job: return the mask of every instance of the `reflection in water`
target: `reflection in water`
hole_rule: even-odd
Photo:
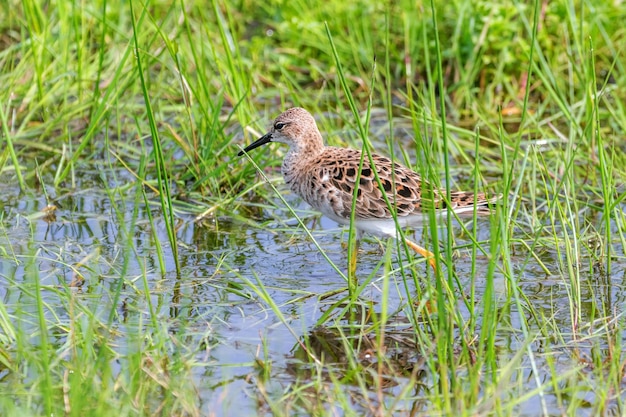
[[[418,353],[419,349],[414,338],[414,332],[409,328],[402,331],[395,326],[386,332],[383,346],[379,345],[376,334],[358,334],[351,336],[345,336],[351,330],[319,326],[311,331],[301,342],[296,345],[292,358],[297,360],[288,362],[287,370],[291,372],[298,377],[310,377],[312,358],[322,363],[324,372],[334,372],[333,378],[340,377],[344,383],[357,384],[359,380],[363,380],[369,385],[375,382],[383,381],[383,387],[390,388],[406,382],[406,379],[424,376],[425,369],[423,360]],[[358,379],[353,373],[360,373]],[[346,346],[347,341],[350,345]]]
[[[353,402],[352,406],[366,414],[371,409],[372,405],[380,400],[379,393],[384,392],[386,400],[396,412],[404,411],[393,400],[403,391],[406,397],[415,399],[404,406],[406,411],[424,409],[421,391],[427,382],[427,374],[424,360],[419,354],[413,334],[409,328],[402,332],[396,327],[387,333],[383,345],[378,344],[376,334],[364,334],[358,333],[352,336],[345,336],[350,333],[350,328],[324,327],[320,326],[311,331],[297,343],[292,355],[287,361],[285,371],[293,380],[302,381],[313,380],[318,382],[321,376],[324,385],[331,385],[340,380],[344,390],[350,390],[350,397]],[[311,391],[295,397],[301,401],[311,396],[318,397],[324,394],[311,387]]]

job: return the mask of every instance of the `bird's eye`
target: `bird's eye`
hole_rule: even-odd
[[[281,130],[286,124],[281,122],[277,122],[274,126],[275,130]]]

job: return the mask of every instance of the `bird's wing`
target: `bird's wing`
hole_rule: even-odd
[[[355,210],[356,217],[362,219],[387,218],[393,217],[383,196],[383,189],[387,197],[388,201],[400,217],[416,214],[433,205],[438,209],[445,208],[445,203],[441,198],[441,193],[427,182],[423,181],[417,173],[399,164],[395,164],[388,158],[378,155],[373,155],[374,168],[367,157],[363,161],[357,192],[357,198]],[[352,207],[352,201],[357,179],[357,169],[360,158],[360,151],[341,148],[333,148],[333,152],[322,156],[316,163],[319,178],[325,178],[333,189],[332,193],[336,199],[335,203],[341,204],[341,212],[344,216],[350,214]],[[375,176],[374,169],[378,174],[380,185]]]

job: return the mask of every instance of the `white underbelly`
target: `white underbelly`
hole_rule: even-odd
[[[387,237],[396,237],[396,224],[392,217],[388,219],[356,219],[356,228],[360,231],[378,236]],[[401,228],[410,227],[421,227],[423,224],[424,215],[420,214],[398,218],[398,223]],[[332,212],[324,212],[323,214],[341,225],[349,225],[350,220],[339,216]]]

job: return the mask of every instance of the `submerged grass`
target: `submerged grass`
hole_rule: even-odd
[[[228,415],[232,414],[313,415],[607,415],[624,414],[624,247],[625,151],[624,7],[618,2],[373,2],[210,2],[74,2],[29,1],[0,3],[0,97],[2,201],[0,216],[0,415]],[[292,104],[311,110],[330,143],[388,154],[436,184],[503,195],[489,219],[428,216],[421,239],[439,257],[437,274],[400,244],[386,243],[382,254],[358,253],[350,232],[347,255],[332,236],[312,227],[317,221],[275,178],[282,150],[278,147],[235,160],[239,147],[262,134],[268,121]]]

